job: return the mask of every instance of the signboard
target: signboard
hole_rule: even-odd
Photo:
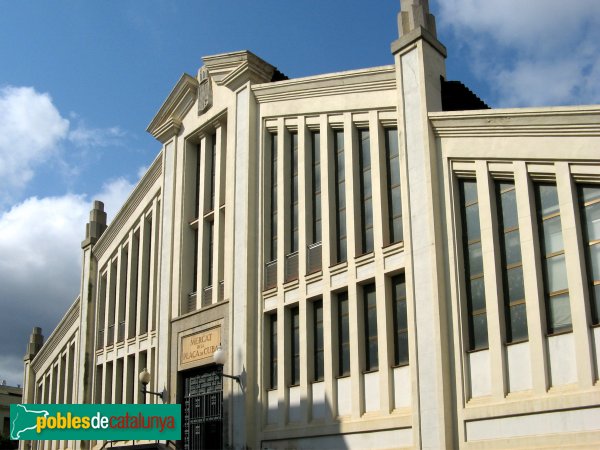
[[[184,337],[181,342],[180,365],[196,363],[195,364],[212,362],[212,357],[214,352],[221,341],[221,327],[216,327],[205,331]]]

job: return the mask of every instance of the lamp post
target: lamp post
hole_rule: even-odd
[[[217,364],[221,366],[225,365],[226,359],[226,355],[220,343],[213,354],[213,361]],[[233,379],[241,386],[241,380],[240,376],[228,375],[224,373],[221,373],[221,376]]]
[[[144,403],[145,401],[145,394],[151,394],[160,397],[163,403],[166,403],[168,396],[166,388],[161,392],[157,392],[149,391],[145,388],[150,383],[151,376],[145,367],[139,374],[139,380],[142,385],[141,391],[144,395]]]

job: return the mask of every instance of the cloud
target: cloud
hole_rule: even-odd
[[[565,2],[561,0],[532,0],[525,2],[518,0],[490,0],[483,2],[472,0],[445,0],[438,2],[440,30],[450,32],[461,48],[466,50],[473,74],[488,84],[493,96],[493,103],[503,106],[526,106],[600,103],[600,90],[597,82],[600,71],[600,3],[596,0],[579,0],[575,2]]]
[[[81,255],[80,243],[85,238],[85,227],[93,199],[103,200],[110,220],[132,191],[134,184],[123,178],[117,178],[106,183],[98,194],[92,196],[71,194],[47,198],[30,197],[0,215],[0,307],[3,319],[0,330],[0,379],[6,379],[12,385],[22,382],[22,358],[33,326],[42,326],[44,335],[48,337],[62,316],[78,295],[80,287]]]
[[[118,146],[122,145],[122,139],[125,135],[125,132],[118,127],[100,128],[90,128],[82,121],[80,121],[75,128],[69,131],[68,136],[68,140],[81,148],[94,148],[112,146]]]
[[[5,188],[22,188],[33,176],[35,166],[56,154],[58,143],[67,136],[70,122],[62,116],[53,104],[50,95],[43,93],[39,93],[30,87],[8,87],[0,88],[0,178]]]

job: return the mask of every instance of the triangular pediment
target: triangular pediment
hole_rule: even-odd
[[[263,83],[271,81],[276,70],[275,67],[260,58],[248,50],[239,51],[203,57],[202,59],[211,77],[217,85],[227,87],[232,90],[236,90],[240,86],[249,81],[253,83]]]
[[[147,127],[147,131],[155,137],[158,141],[164,142],[177,133],[181,127],[182,120],[187,113],[195,103],[199,84],[197,79],[189,75],[184,73],[175,86],[153,119]]]

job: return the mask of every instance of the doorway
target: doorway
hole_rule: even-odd
[[[182,404],[183,422],[182,438],[184,450],[213,450],[222,449],[223,439],[223,394],[221,368],[211,367],[209,368],[183,374],[183,386],[184,396]]]

